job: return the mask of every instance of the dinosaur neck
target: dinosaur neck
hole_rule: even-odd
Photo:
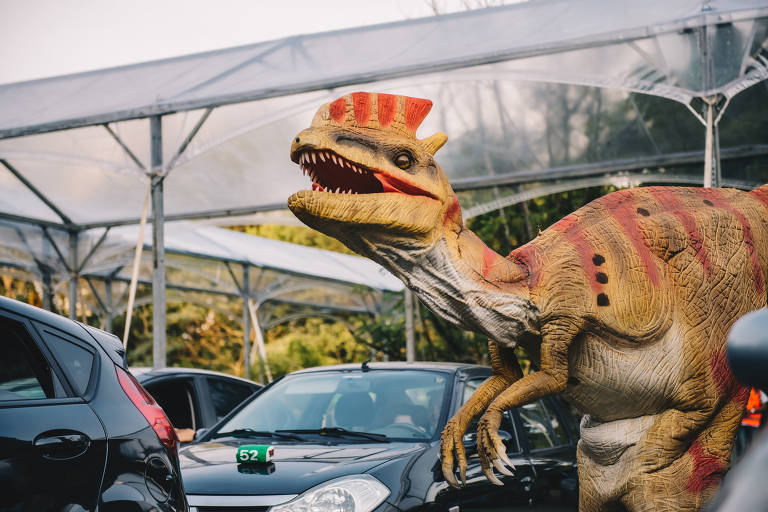
[[[515,346],[519,337],[525,333],[537,333],[536,320],[538,312],[529,299],[529,291],[526,284],[527,273],[520,266],[489,249],[474,233],[465,229],[446,230],[430,245],[413,244],[402,240],[395,242],[385,243],[380,240],[369,245],[368,255],[397,275],[427,306],[441,316],[463,328],[482,333],[507,346]]]

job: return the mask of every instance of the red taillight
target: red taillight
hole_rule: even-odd
[[[171,423],[163,410],[133,376],[118,366],[115,366],[119,382],[126,394],[152,427],[160,440],[168,449],[175,451],[177,447],[178,439]]]

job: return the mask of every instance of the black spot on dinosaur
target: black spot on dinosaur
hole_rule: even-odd
[[[713,203],[709,200],[705,199],[704,201],[703,199],[703,203],[709,206],[713,206]]]
[[[602,255],[598,254],[594,254],[592,261],[594,265],[598,266],[602,265],[605,261],[605,259]]]
[[[595,276],[596,280],[600,283],[605,284],[608,282],[608,275],[602,272],[598,272]]]
[[[608,306],[610,303],[608,296],[604,293],[600,293],[597,297],[597,305],[600,306]]]
[[[637,213],[643,216],[649,216],[650,214],[647,209],[641,208],[637,208]]]
[[[572,377],[572,376],[568,378],[567,382],[569,385],[573,385],[575,386],[580,384],[580,382],[576,377]]]

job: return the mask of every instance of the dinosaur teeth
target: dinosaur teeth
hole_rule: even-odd
[[[321,152],[318,154],[321,161],[323,162],[327,161],[326,160],[325,156],[323,152]]]
[[[334,164],[338,165],[337,158],[334,154],[331,154],[331,158]]]

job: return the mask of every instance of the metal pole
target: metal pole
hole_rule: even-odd
[[[703,185],[706,189],[712,187],[713,169],[712,163],[713,149],[713,112],[714,108],[713,104],[708,101],[706,103],[706,123],[705,146],[704,175],[704,180]]]
[[[53,297],[52,276],[50,270],[47,268],[42,268],[42,287],[43,297],[42,295],[43,308],[49,311],[53,311]]]
[[[248,303],[250,286],[249,268],[249,264],[242,264],[242,287],[243,319],[243,325],[244,339],[243,348],[244,370],[244,376],[246,379],[250,379],[250,336],[251,330],[250,315]]]
[[[405,317],[406,339],[406,361],[411,362],[415,361],[415,352],[414,329],[413,317],[414,313],[413,300],[413,293],[410,289],[406,288],[404,292],[405,294]]]
[[[78,233],[79,232],[73,231],[69,233],[70,272],[69,289],[69,318],[77,320],[78,283],[78,275],[77,270],[78,266],[77,259]]]
[[[166,367],[166,320],[164,232],[163,181],[164,177],[161,173],[163,160],[162,147],[162,116],[151,116],[150,121],[151,153],[151,198],[153,217],[153,241],[152,245],[153,257],[153,368],[157,369]]]
[[[723,185],[721,185],[722,179],[722,175],[720,153],[719,129],[717,123],[715,123],[714,128],[714,149],[713,147],[714,157],[713,155],[715,169],[714,186],[719,188]]]
[[[111,333],[113,328],[113,315],[112,292],[112,282],[110,278],[105,281],[105,303],[106,307],[105,316],[105,330]]]

